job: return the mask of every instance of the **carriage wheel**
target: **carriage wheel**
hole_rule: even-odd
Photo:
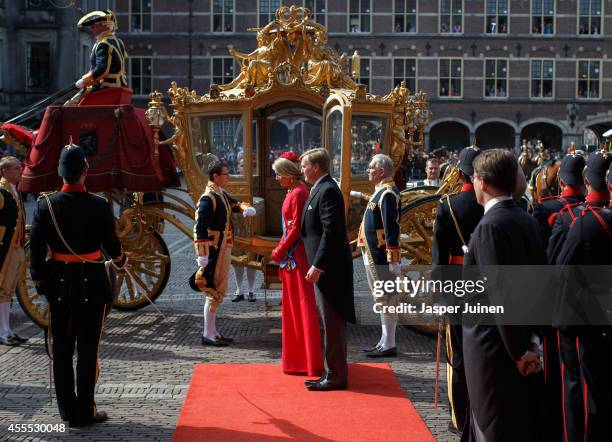
[[[146,306],[157,299],[164,289],[170,276],[171,264],[169,251],[163,239],[159,233],[154,231],[138,236],[138,240],[131,241],[128,237],[124,242],[123,246],[129,260],[130,275],[126,272],[117,272],[117,278],[115,288],[115,299],[113,303],[114,308],[125,311],[135,310]]]
[[[48,327],[49,309],[49,305],[45,297],[38,295],[34,286],[29,269],[30,265],[29,256],[29,242],[25,246],[25,259],[21,271],[21,276],[18,282],[16,293],[19,303],[26,314],[35,324],[44,329]]]

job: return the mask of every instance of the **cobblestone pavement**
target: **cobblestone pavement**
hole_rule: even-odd
[[[109,413],[110,421],[92,427],[58,433],[17,433],[8,431],[9,425],[19,423],[61,423],[55,403],[49,404],[49,362],[43,347],[43,333],[29,321],[15,300],[11,317],[14,330],[30,340],[19,348],[0,347],[0,440],[66,440],[85,441],[130,440],[170,440],[196,363],[279,363],[281,355],[280,314],[274,311],[265,318],[263,291],[258,291],[258,302],[229,303],[236,284],[231,276],[229,295],[219,312],[218,323],[221,332],[237,341],[231,347],[221,348],[201,347],[200,342],[202,323],[202,298],[188,288],[187,279],[193,268],[192,242],[170,226],[163,235],[172,255],[172,273],[167,287],[156,303],[165,318],[150,306],[135,312],[113,311],[106,322],[100,355],[101,372],[96,397],[98,408]],[[436,339],[400,326],[397,333],[399,356],[388,360],[407,396],[415,406],[436,438],[441,441],[455,441],[459,439],[447,431],[448,417],[445,364],[440,365],[440,407],[434,411]],[[359,350],[379,340],[380,328],[366,312],[371,312],[371,298],[366,292],[367,285],[360,260],[354,260],[358,316],[362,325],[348,326],[349,362],[372,362]],[[267,291],[269,303],[279,303],[279,291]]]

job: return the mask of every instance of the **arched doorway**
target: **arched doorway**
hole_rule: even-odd
[[[429,144],[430,152],[441,148],[444,146],[450,150],[458,150],[469,145],[469,128],[460,122],[452,121],[445,121],[433,125],[430,130],[429,135]]]
[[[557,126],[553,124],[544,122],[539,122],[537,123],[529,124],[522,129],[521,134],[521,140],[525,139],[535,147],[538,140],[542,141],[544,148],[554,151],[562,150],[562,130]]]
[[[506,123],[502,122],[489,122],[478,127],[475,133],[476,143],[481,149],[498,148],[514,149],[515,145],[515,131],[513,127]]]

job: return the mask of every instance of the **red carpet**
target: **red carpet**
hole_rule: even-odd
[[[196,365],[192,381],[173,436],[173,442],[210,441],[271,441],[292,439],[304,441],[336,441],[340,440],[373,441],[434,441],[434,438],[411,403],[406,397],[389,365],[385,364],[351,364],[349,368],[350,390],[329,392],[308,392],[303,383],[306,377],[284,375],[278,365],[260,364],[234,364]]]

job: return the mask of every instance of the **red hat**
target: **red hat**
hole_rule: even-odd
[[[296,153],[292,151],[289,151],[284,153],[279,157],[284,158],[290,160],[290,161],[299,163],[300,161],[299,157]]]

